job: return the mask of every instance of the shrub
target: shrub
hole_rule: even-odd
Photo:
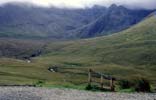
[[[86,90],[99,91],[101,89],[96,85],[92,85],[88,84],[86,87]]]
[[[127,89],[131,87],[131,82],[127,80],[120,80],[119,83],[120,88],[123,89]]]
[[[44,82],[46,81],[40,80],[36,82],[35,84],[36,85],[34,86],[41,87],[46,83]]]
[[[89,83],[86,87],[86,90],[92,90],[92,87]]]
[[[151,89],[149,81],[143,78],[141,79],[139,79],[135,81],[135,90],[138,92],[151,92]]]

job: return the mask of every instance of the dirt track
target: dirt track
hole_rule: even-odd
[[[92,92],[84,91],[68,89],[50,89],[42,88],[24,87],[0,87],[0,100],[156,100],[156,94],[152,94],[136,93],[132,94],[122,93],[110,93]]]

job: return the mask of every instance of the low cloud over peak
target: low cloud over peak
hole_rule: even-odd
[[[91,7],[95,5],[98,5],[108,7],[113,4],[122,5],[132,9],[137,9],[135,8],[140,9],[140,8],[149,9],[156,9],[156,0],[0,0],[0,4],[2,4],[0,5],[12,2],[16,2],[17,4],[17,2],[21,3],[25,2],[30,3],[35,5],[40,6],[46,7],[53,6],[61,8],[80,8]]]

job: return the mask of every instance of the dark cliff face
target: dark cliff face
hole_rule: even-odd
[[[96,7],[89,9],[90,8],[83,10],[85,9],[68,9],[48,8],[30,7],[24,6],[24,7],[16,5],[9,4],[1,7],[0,8],[0,36],[3,37],[10,37],[14,36],[25,37],[43,37],[48,38],[46,37],[55,38],[61,38],[68,37],[68,31],[74,30],[84,25],[88,24],[94,20],[99,16],[101,16],[105,9],[104,7]]]
[[[0,37],[7,37],[38,38],[55,38],[59,39],[68,38],[85,38],[97,36],[102,35],[110,34],[114,32],[117,32],[130,26],[140,21],[141,20],[150,13],[153,11],[139,10],[130,10],[124,7],[120,6],[112,5],[112,6],[108,8],[97,6],[92,7],[94,8],[80,9],[67,9],[49,8],[45,8],[22,6],[7,4],[7,5],[0,7]]]
[[[126,8],[122,6],[119,6],[114,5],[110,6],[107,10],[106,13],[105,13],[95,21],[92,23],[80,29],[79,32],[80,37],[84,38],[88,37],[92,37],[97,36],[110,34],[121,31],[139,22],[144,18],[149,15],[152,11],[146,10],[131,10]]]

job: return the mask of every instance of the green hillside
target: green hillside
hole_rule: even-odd
[[[46,46],[42,52],[42,55],[32,59],[32,63],[28,63],[25,61],[20,60],[5,58],[1,58],[0,63],[0,84],[33,84],[40,80],[44,81],[46,86],[47,85],[78,86],[86,84],[87,80],[87,69],[91,68],[104,73],[123,79],[132,79],[138,77],[143,77],[149,80],[155,86],[156,77],[156,39],[156,17],[152,16],[147,18],[140,23],[132,27],[127,30],[109,36],[89,39],[73,41],[61,42],[47,42]],[[48,72],[48,68],[53,66],[57,66],[61,71],[57,73]]]
[[[156,18],[154,17],[150,17],[144,21],[135,26],[134,26],[129,29],[111,36],[96,38],[83,40],[73,41],[64,43],[51,43],[46,49],[49,54],[47,55],[50,56],[57,55],[62,56],[66,55],[67,56],[71,55],[72,56],[89,56],[93,58],[97,59],[98,63],[100,60],[100,63],[113,63],[121,65],[155,65],[156,63],[154,59],[155,57],[156,59],[155,49],[156,51],[155,43],[156,45],[156,27],[155,29],[156,23]]]

